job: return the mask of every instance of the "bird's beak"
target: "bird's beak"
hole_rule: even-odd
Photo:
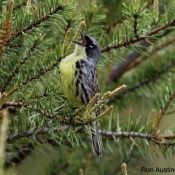
[[[86,33],[80,32],[81,35],[82,45],[85,47],[87,43],[86,40]]]
[[[80,32],[81,37],[81,41],[73,41],[74,43],[82,46],[85,47],[87,43],[86,40],[86,36],[88,35],[84,34],[86,33]]]

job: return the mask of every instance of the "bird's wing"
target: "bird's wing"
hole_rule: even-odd
[[[97,76],[96,71],[96,65],[87,59],[85,60],[78,60],[80,61],[76,63],[79,68],[78,71],[77,80],[79,80],[78,85],[79,95],[81,98],[82,103],[87,104],[92,97],[97,93],[99,92]],[[99,136],[99,129],[98,131],[99,126],[99,122],[98,121],[94,121],[91,123],[91,127],[92,137],[91,135],[93,149],[94,153],[99,156],[102,154],[102,138],[100,134]],[[97,108],[95,115],[98,115],[99,112]]]
[[[92,62],[87,59],[83,59],[76,62],[77,74],[76,84],[77,88],[77,94],[81,99],[81,101],[85,104],[87,104],[92,97],[97,93],[99,92],[99,87],[97,78],[96,67]]]

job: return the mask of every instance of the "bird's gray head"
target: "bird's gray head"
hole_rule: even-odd
[[[75,43],[83,47],[85,47],[86,55],[91,58],[98,59],[98,58],[100,55],[100,50],[99,45],[95,38],[92,37],[85,33],[82,33],[81,31],[81,40],[80,42],[76,41],[74,41]]]

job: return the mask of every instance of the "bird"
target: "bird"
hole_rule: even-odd
[[[63,90],[65,97],[76,107],[80,107],[84,105],[87,105],[93,96],[97,93],[99,93],[99,83],[98,83],[96,67],[100,56],[100,48],[98,43],[96,39],[86,33],[80,32],[81,37],[81,41],[74,41],[72,42],[76,45],[75,46],[73,53],[67,56],[61,60],[59,67],[60,70],[61,86]],[[94,120],[91,124],[91,136],[93,151],[96,156],[101,156],[102,154],[102,139],[100,134],[99,133],[99,122]],[[98,111],[97,110],[96,115],[98,115]]]

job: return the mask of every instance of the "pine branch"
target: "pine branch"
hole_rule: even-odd
[[[164,67],[160,70],[154,72],[154,74],[151,74],[147,79],[140,82],[136,85],[132,86],[134,87],[129,87],[128,90],[123,93],[124,94],[119,95],[118,99],[123,96],[131,92],[134,92],[141,88],[143,88],[143,87],[148,85],[153,82],[155,82],[160,79],[163,75],[167,73],[167,69],[168,70],[170,71],[173,67],[174,69],[175,63],[175,61],[172,62],[172,63]]]
[[[23,28],[19,29],[19,30],[12,33],[12,37],[10,38],[6,44],[7,47],[14,39],[18,37],[24,33],[28,32],[28,31],[32,30],[32,29],[37,27],[45,21],[49,19],[49,18],[55,14],[59,13],[58,12],[63,10],[63,6],[58,5],[53,11],[50,11],[50,13],[46,14],[37,20],[33,22],[27,26]]]
[[[33,106],[29,104],[25,104],[21,102],[18,102],[13,101],[9,102],[6,102],[2,105],[1,110],[5,108],[13,107],[16,108],[14,109],[23,107],[29,110],[34,111],[39,113],[43,116],[47,118],[54,118],[54,116],[53,115],[48,113],[49,112],[44,111],[41,109],[34,107]]]
[[[134,44],[138,42],[146,39],[156,35],[160,32],[161,32],[169,28],[174,26],[175,24],[175,19],[170,22],[166,24],[156,28],[145,34],[146,35],[139,36],[136,38],[131,38],[131,39],[124,42],[122,42],[118,44],[112,44],[105,47],[101,49],[102,54],[103,53],[111,51],[113,49],[118,49],[124,47],[126,47],[132,44]]]
[[[121,86],[112,91],[109,91],[105,93],[100,97],[100,94],[96,94],[90,101],[88,105],[87,104],[86,109],[83,115],[83,117],[79,117],[79,116],[74,117],[74,119],[73,121],[70,117],[53,115],[52,113],[49,113],[41,108],[36,107],[31,104],[25,104],[21,102],[11,101],[5,101],[0,109],[1,110],[6,109],[4,108],[9,108],[9,109],[14,107],[15,109],[23,107],[29,110],[34,111],[40,114],[44,117],[50,119],[56,118],[59,122],[65,125],[79,126],[86,125],[90,123],[95,120],[101,119],[105,114],[110,112],[112,108],[113,107],[108,107],[106,106],[109,101],[109,99],[115,96],[116,96],[126,90],[127,86],[125,85],[121,85]],[[92,113],[100,108],[101,112],[98,117],[91,117],[93,116]]]
[[[115,139],[118,138],[124,139],[122,138],[131,139],[129,138],[138,139],[147,140],[158,145],[166,145],[171,144],[171,146],[175,146],[175,138],[175,134],[163,135],[156,136],[153,134],[139,132],[131,131],[117,131],[103,130],[99,130],[99,134],[107,138]],[[28,137],[26,138],[30,137],[40,135],[48,134],[49,131],[51,131],[54,133],[67,130],[70,126],[66,125],[65,126],[53,128],[48,128],[34,129],[30,131],[26,131],[18,133],[15,134],[8,137],[7,141],[9,142],[13,142],[14,140],[23,138]],[[81,133],[84,131],[82,130],[78,130],[76,131]],[[170,140],[171,142],[171,143],[169,142]],[[174,142],[172,142],[173,140]]]
[[[135,61],[136,63],[138,59],[141,55],[141,52],[137,50],[132,51],[134,52],[129,53],[124,61],[118,65],[113,67],[110,74],[110,80],[108,81],[113,82],[114,82],[118,80],[124,73],[131,69],[131,65],[135,65]],[[151,44],[151,43],[146,40],[140,42],[139,49],[141,49],[141,51],[146,51]]]
[[[16,87],[13,88],[8,94],[8,96],[12,95],[14,93],[19,90],[22,86],[25,86],[30,83],[34,80],[36,80],[40,78],[41,77],[42,77],[47,73],[51,71],[57,66],[58,66],[59,62],[59,60],[62,58],[58,58],[58,60],[53,63],[48,67],[46,69],[40,70],[37,74],[30,77],[26,80],[25,80]]]
[[[120,138],[128,138],[132,137],[133,138],[137,138],[149,140],[151,141],[152,139],[152,135],[147,133],[136,132],[128,131],[130,132],[120,131],[116,132],[103,130],[99,130],[99,132],[100,134],[110,138],[110,137],[113,138],[111,137]]]
[[[175,98],[175,91],[169,98],[166,102],[166,103],[161,110],[158,115],[158,117],[155,123],[155,125],[153,129],[154,129],[153,132],[154,135],[157,136],[159,131],[158,131],[160,124],[162,120],[170,105],[174,100]],[[168,137],[168,139],[171,139],[175,137],[175,135]]]
[[[36,48],[36,47],[38,43],[36,42],[34,42],[32,46],[29,50],[26,56],[20,60],[21,61],[17,64],[16,65],[12,71],[11,70],[10,74],[8,74],[5,78],[4,87],[3,85],[1,92],[2,90],[2,94],[4,92],[11,82],[14,77],[19,73],[21,66],[25,64],[26,62],[30,57]]]
[[[56,133],[57,132],[64,131],[70,127],[67,125],[64,126],[52,128],[33,128],[31,131],[31,129],[26,131],[17,133],[12,135],[7,138],[8,143],[9,142],[13,142],[15,140],[20,139],[26,137],[31,137],[35,135],[42,135],[47,134],[51,131]]]
[[[104,136],[111,138],[129,138],[127,139],[132,138],[137,138],[150,141],[150,142],[160,145],[167,145],[168,142],[166,141],[174,141],[174,142],[170,144],[174,146],[175,146],[175,134],[166,135],[162,135],[156,136],[153,134],[144,133],[140,132],[126,131],[120,131],[116,132],[104,130],[99,130],[99,133]]]
[[[71,119],[66,117],[55,115],[51,114],[53,113],[47,113],[49,112],[45,111],[42,109],[32,106],[32,104],[25,104],[21,102],[18,102],[12,101],[10,102],[5,102],[0,109],[1,110],[6,109],[4,108],[9,108],[9,109],[14,107],[14,109],[20,108],[23,107],[28,110],[37,112],[38,113],[42,116],[48,119],[57,119],[60,123],[64,124],[68,124],[69,126],[70,122]]]
[[[135,50],[128,54],[124,61],[118,65],[114,66],[111,71],[110,76],[110,82],[114,82],[118,80],[123,74],[139,65],[144,61],[147,60],[148,56],[145,57],[145,55],[142,56],[142,51],[144,52],[148,50],[149,48],[154,42],[153,40],[143,40],[145,41],[141,41],[138,48],[136,48],[140,50]],[[159,46],[154,47],[154,48],[151,52],[147,52],[147,53],[149,56],[150,57],[154,55],[159,51],[166,48],[167,47],[175,42],[175,38],[173,37],[172,39],[172,37],[165,42]],[[161,37],[165,36],[170,33],[165,32]]]

